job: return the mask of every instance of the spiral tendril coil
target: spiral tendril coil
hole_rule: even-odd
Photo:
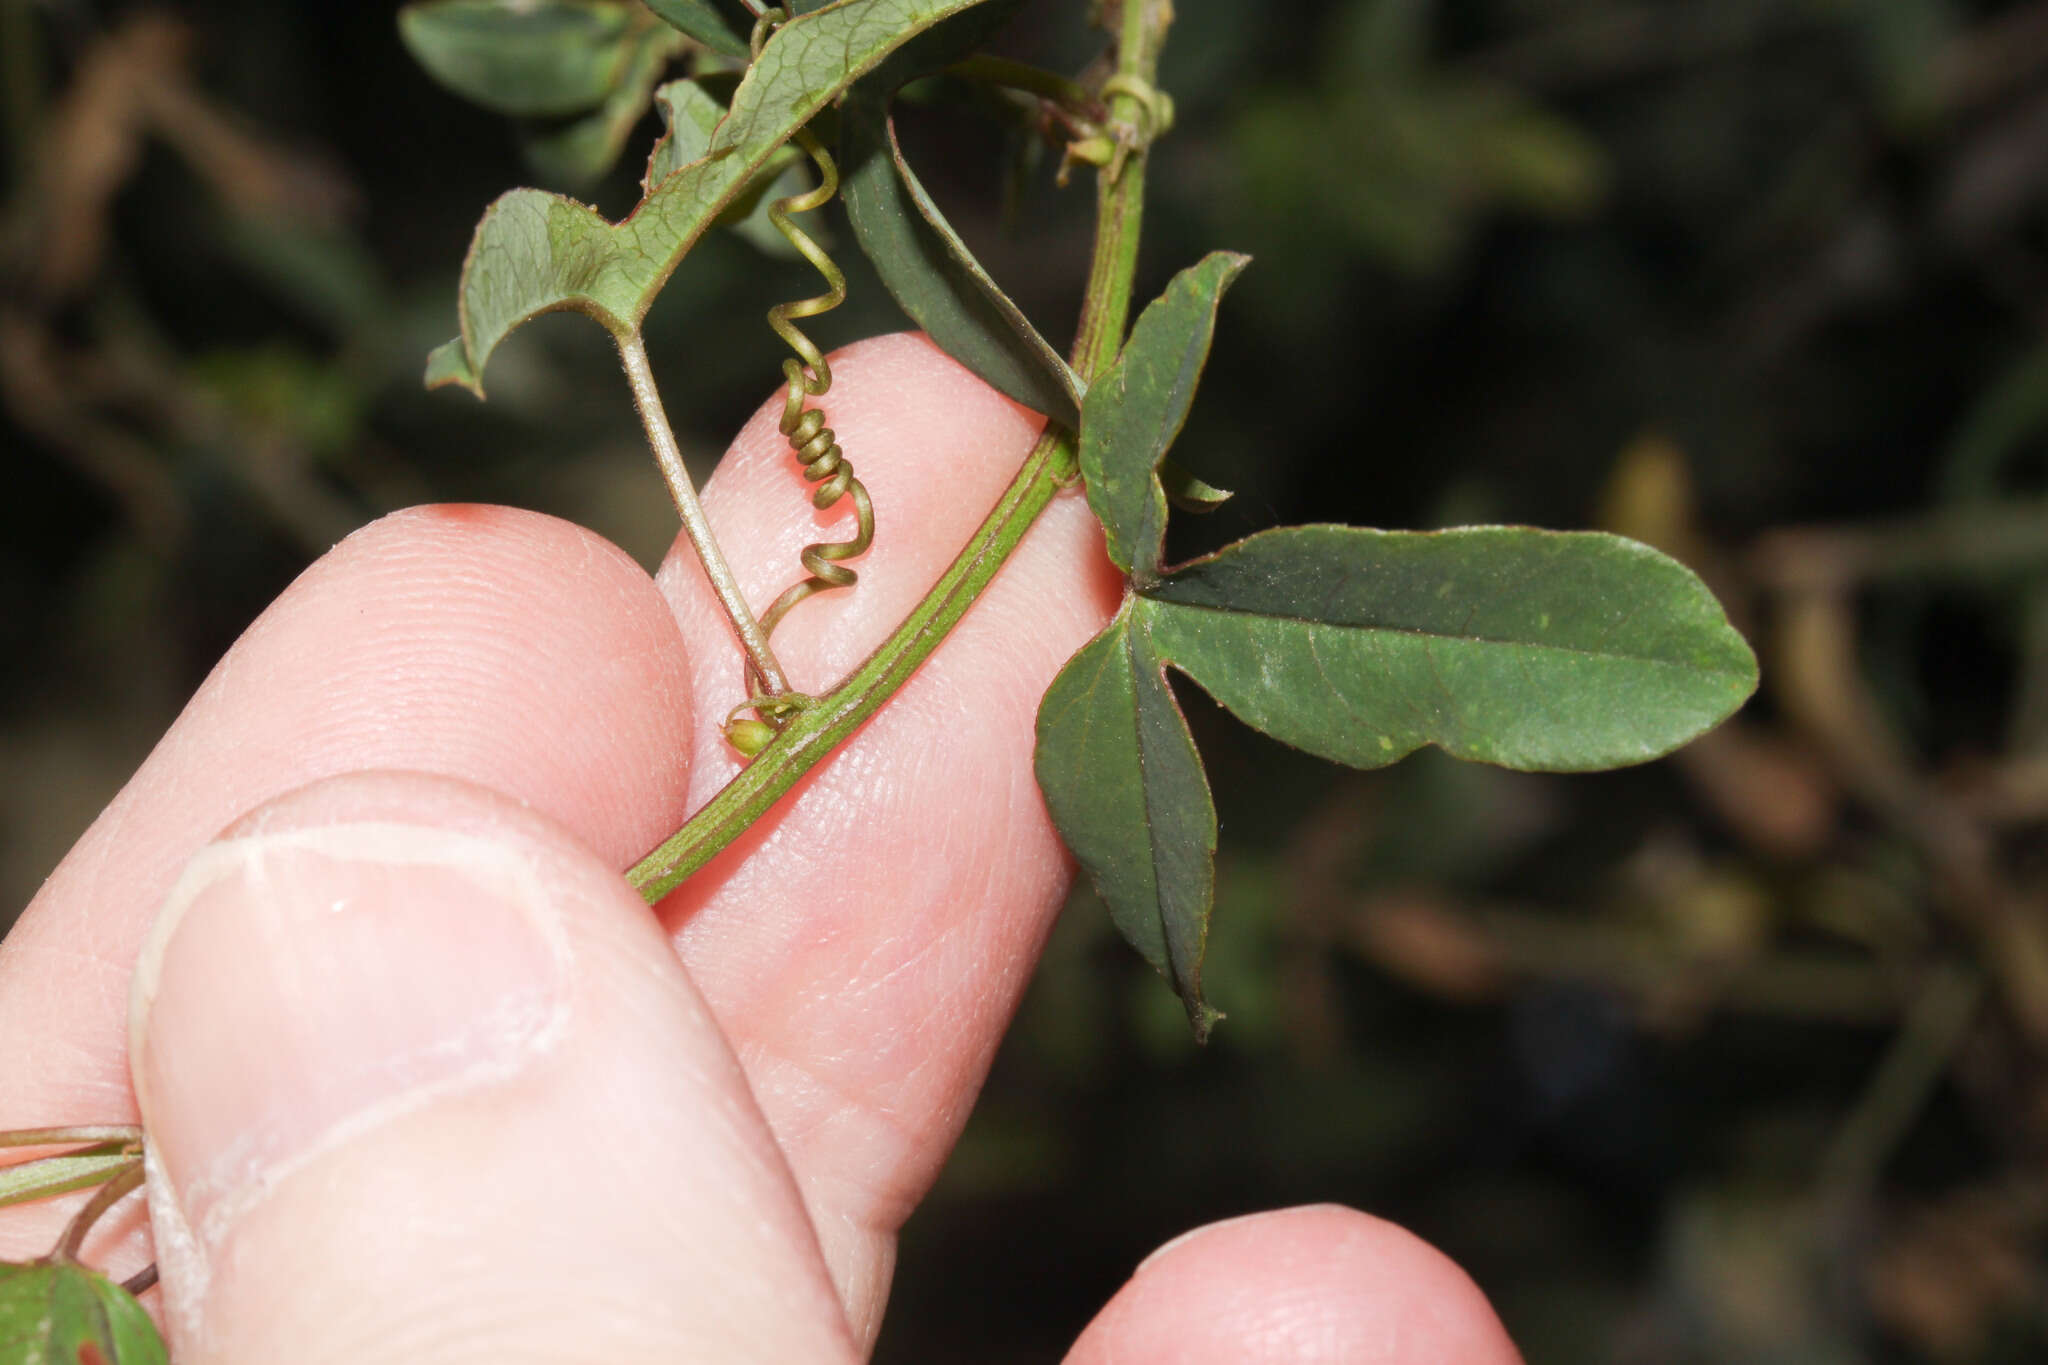
[[[816,166],[820,182],[812,190],[778,199],[767,209],[770,222],[827,282],[827,293],[774,306],[767,314],[768,324],[796,355],[783,361],[786,392],[779,428],[801,464],[805,480],[817,485],[810,498],[815,509],[827,510],[850,496],[856,517],[855,533],[849,540],[809,544],[799,556],[807,577],[785,590],[760,617],[761,629],[768,634],[793,607],[816,593],[855,585],[857,574],[841,562],[865,553],[874,538],[873,504],[820,410],[806,406],[806,400],[823,396],[833,383],[829,363],[795,323],[836,309],[846,298],[846,277],[833,260],[790,216],[823,208],[837,193],[839,179],[836,163],[809,128],[799,129],[792,139]],[[769,698],[750,665],[748,671],[749,701],[737,710],[752,709],[776,730],[801,706],[790,698]],[[755,23],[750,46],[756,59],[772,30],[787,18],[780,9],[769,9]]]
[[[795,139],[820,170],[820,185],[805,194],[786,197],[769,206],[769,220],[822,275],[830,288],[822,295],[777,305],[768,312],[768,323],[796,355],[782,363],[787,391],[779,427],[802,466],[804,477],[818,486],[812,491],[812,505],[822,511],[851,496],[857,520],[855,535],[847,541],[807,545],[799,557],[809,577],[786,590],[762,616],[763,630],[770,630],[793,606],[817,592],[853,585],[858,576],[840,563],[868,550],[874,531],[872,503],[819,409],[806,407],[806,400],[824,395],[833,383],[829,365],[822,353],[795,325],[795,319],[814,317],[839,306],[846,297],[845,275],[824,251],[790,219],[790,213],[819,209],[837,193],[838,175],[832,159],[809,130],[800,130]]]

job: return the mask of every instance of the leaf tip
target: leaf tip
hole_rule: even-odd
[[[1202,1000],[1198,992],[1185,1001],[1195,1041],[1198,1045],[1207,1045],[1214,1025],[1228,1017],[1225,1013],[1217,1010]]]
[[[1163,457],[1157,472],[1168,502],[1175,509],[1195,515],[1207,515],[1219,509],[1234,496],[1233,492],[1212,485],[1185,470],[1169,455]]]
[[[480,378],[471,364],[466,343],[458,337],[435,348],[429,356],[424,377],[424,386],[430,390],[451,386],[458,386],[467,390],[480,401],[486,397]]]

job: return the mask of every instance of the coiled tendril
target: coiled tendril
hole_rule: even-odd
[[[806,213],[825,207],[837,193],[839,179],[835,161],[807,127],[797,131],[792,139],[816,166],[821,182],[810,191],[777,199],[767,210],[771,223],[820,274],[829,286],[825,294],[776,305],[767,314],[768,324],[796,355],[782,362],[787,391],[779,427],[802,466],[804,477],[816,485],[810,501],[822,511],[851,496],[856,517],[855,534],[849,540],[806,545],[799,558],[808,576],[783,592],[760,617],[761,629],[768,634],[794,606],[816,593],[854,585],[858,575],[841,563],[867,551],[875,535],[872,503],[819,409],[807,407],[806,400],[823,396],[832,386],[829,362],[794,322],[828,312],[845,302],[846,276],[826,252],[791,220],[791,213]],[[744,753],[758,752],[771,736],[760,727],[778,729],[809,699],[769,695],[750,664],[747,673],[749,699],[728,718],[727,737]],[[755,22],[750,45],[757,60],[770,33],[788,18],[781,9],[769,9]],[[739,711],[755,710],[762,721],[740,722]]]
[[[839,306],[846,297],[845,275],[814,241],[790,220],[790,213],[813,211],[829,202],[838,189],[837,166],[808,129],[797,132],[794,140],[812,159],[821,174],[820,184],[808,193],[782,198],[769,207],[769,220],[825,278],[830,292],[812,298],[779,304],[768,311],[768,323],[797,355],[782,362],[787,391],[779,427],[803,467],[804,478],[818,485],[811,497],[814,507],[825,510],[851,495],[858,523],[854,537],[844,542],[811,544],[802,551],[801,562],[810,577],[786,590],[761,617],[763,630],[770,630],[791,608],[815,592],[852,585],[858,576],[839,562],[863,554],[873,538],[873,513],[868,494],[854,473],[820,409],[806,407],[806,399],[824,395],[833,383],[828,363],[814,344],[794,324],[794,319],[816,316]]]

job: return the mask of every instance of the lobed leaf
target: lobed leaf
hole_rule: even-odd
[[[496,112],[519,117],[561,117],[589,110],[604,101],[616,84],[633,48],[633,7],[622,0],[427,0],[402,7],[397,18],[401,39],[415,60],[446,88]]]
[[[1092,879],[1123,936],[1172,981],[1200,1041],[1220,1015],[1203,1000],[1201,976],[1212,900],[1217,821],[1202,763],[1149,639],[1140,602],[1129,596],[1115,620],[1063,667],[1040,703],[1034,764],[1038,781],[1061,835]]]
[[[709,0],[645,0],[648,8],[673,28],[718,53],[743,60],[750,56],[747,40],[728,23],[725,15]]]
[[[168,1355],[152,1321],[135,1298],[103,1276],[75,1264],[32,1262],[25,1264],[0,1264],[0,1365],[165,1365]]]
[[[1092,383],[1082,408],[1078,453],[1090,505],[1103,525],[1110,559],[1142,586],[1158,581],[1167,513],[1167,499],[1158,470],[1184,423],[1207,358],[1221,296],[1250,259],[1237,253],[1215,252],[1176,275],[1162,295],[1142,312],[1118,358]]]
[[[1361,768],[1387,764],[1428,743],[1459,757],[1527,770],[1583,771],[1646,761],[1679,747],[1731,715],[1756,688],[1756,659],[1692,571],[1646,546],[1611,535],[1490,526],[1421,534],[1311,525],[1264,532],[1177,570],[1144,594],[1134,612],[1158,652],[1248,724],[1304,750]]]
[[[583,203],[533,190],[512,190],[487,210],[472,240],[459,292],[462,335],[429,357],[428,387],[457,382],[482,395],[481,377],[492,351],[509,331],[537,314],[564,309],[584,312],[620,336],[632,332],[683,255],[734,202],[783,143],[849,85],[917,35],[985,0],[845,0],[797,18],[777,30],[737,87],[728,116],[719,123],[705,154],[659,181],[630,216],[614,226]]]

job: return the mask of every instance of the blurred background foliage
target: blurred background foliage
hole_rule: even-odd
[[[1765,692],[1734,724],[1671,761],[1614,775],[1533,778],[1421,757],[1370,775],[1309,763],[1187,699],[1215,779],[1225,838],[1210,982],[1230,1020],[1197,1052],[1172,997],[1078,894],[941,1188],[911,1222],[880,1360],[1050,1361],[1149,1248],[1198,1221],[1301,1200],[1342,1200],[1407,1223],[1470,1267],[1534,1362],[2022,1362],[2048,1349],[2048,65],[2048,2],[2023,0],[1183,0],[1163,75],[1180,114],[1155,163],[1145,285],[1219,245],[1258,257],[1232,295],[1181,462],[1240,497],[1179,534],[1186,553],[1278,520],[1426,526],[1492,519],[1620,530],[1678,554],[1712,581],[1763,657]],[[482,206],[535,174],[533,134],[441,91],[402,52],[386,5],[0,0],[5,186],[0,257],[0,920],[25,901],[254,612],[332,541],[387,509],[429,498],[505,500],[585,521],[653,564],[674,526],[602,332],[577,319],[547,319],[499,352],[489,405],[418,387],[425,351],[452,332],[454,275]],[[1087,191],[1053,188],[1055,153],[980,120],[904,114],[911,159],[977,250],[1049,332],[1072,325],[1088,242]],[[649,345],[699,472],[775,383],[780,353],[759,312],[813,287],[804,269],[722,235],[690,258],[650,320]],[[1099,50],[1077,1],[1040,0],[1004,36],[1009,54],[1077,71]],[[871,276],[853,260],[853,303],[817,328],[835,342],[902,325]],[[618,169],[586,192],[614,215],[633,202],[644,120]]]

